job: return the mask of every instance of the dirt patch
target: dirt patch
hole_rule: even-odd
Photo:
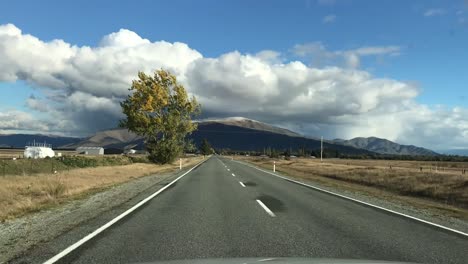
[[[264,204],[271,210],[274,212],[281,212],[285,210],[285,207],[282,201],[279,200],[272,196],[263,194],[263,195],[258,196],[256,199],[260,200]]]

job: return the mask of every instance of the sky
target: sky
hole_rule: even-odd
[[[151,72],[159,68],[169,69],[202,104],[202,118],[241,116],[285,127],[309,136],[323,136],[329,139],[375,136],[438,150],[468,147],[468,0],[440,1],[372,1],[358,0],[244,1],[27,1],[3,1],[0,10],[0,133],[36,133],[75,136],[87,136],[97,131],[115,127],[122,116],[119,104],[128,94],[131,81],[139,71]]]

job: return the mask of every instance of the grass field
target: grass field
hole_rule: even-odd
[[[0,160],[0,176],[13,175],[24,175],[22,176],[33,175],[39,173],[50,173],[67,171],[71,169],[78,168],[94,167],[116,165],[125,165],[137,162],[148,162],[145,155],[134,155],[130,156],[118,155],[92,156],[82,156],[77,155],[73,156],[67,156],[42,159],[6,159]]]
[[[442,162],[393,161],[381,160],[353,160],[327,159],[322,162],[318,159],[308,159],[296,158],[289,160],[274,159],[254,157],[238,157],[234,158],[248,161],[271,171],[275,160],[277,171],[296,178],[314,181],[328,185],[351,187],[356,190],[356,186],[371,187],[366,189],[382,190],[403,197],[414,197],[427,199],[437,203],[436,207],[453,211],[453,207],[468,209],[468,173],[463,174],[462,169],[468,167],[468,163]],[[468,219],[467,210],[463,210],[455,213]]]
[[[14,149],[0,148],[0,159],[6,159],[19,158],[23,158],[24,153],[24,149]],[[56,153],[60,153],[63,155],[75,155],[77,154],[76,151],[72,150],[55,150]]]
[[[178,161],[173,164],[159,165],[147,163],[129,163],[126,165],[112,165],[104,166],[84,168],[74,168],[66,170],[60,170],[55,174],[50,172],[46,173],[37,173],[33,175],[12,175],[0,176],[0,221],[2,221],[13,218],[51,206],[58,204],[69,199],[77,198],[90,193],[102,190],[111,186],[125,182],[136,178],[154,174],[175,171],[180,167]],[[191,157],[189,158],[183,158],[182,163],[184,167],[192,166],[202,160],[202,157]],[[37,160],[38,164],[42,161],[47,162],[46,160]],[[99,162],[104,162],[104,156]]]

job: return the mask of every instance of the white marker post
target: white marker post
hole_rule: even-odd
[[[320,159],[321,163],[323,160],[322,156],[323,158],[323,135],[321,138],[321,144]]]
[[[182,170],[182,160],[180,157],[179,162],[179,169]]]
[[[275,172],[276,168],[274,167],[276,167],[275,162],[274,160],[273,168],[273,172]]]

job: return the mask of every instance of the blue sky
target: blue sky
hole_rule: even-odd
[[[336,50],[378,45],[397,45],[402,47],[402,55],[379,63],[374,59],[365,64],[378,76],[418,82],[422,90],[418,102],[430,104],[466,105],[468,76],[467,72],[468,44],[468,13],[466,1],[354,1],[350,0],[322,1],[180,1],[106,1],[11,1],[0,10],[0,24],[13,23],[25,32],[44,40],[61,39],[77,45],[97,45],[103,35],[125,28],[137,32],[140,36],[153,40],[177,41],[186,43],[206,56],[213,57],[234,50],[247,53],[254,53],[266,49],[288,52],[295,44],[321,41],[328,49]],[[443,10],[441,15],[423,16],[430,9]],[[321,21],[328,15],[336,15],[335,22],[325,24]],[[24,97],[28,92],[21,92],[17,96]]]
[[[11,23],[25,34],[29,34],[44,42],[61,39],[69,45],[99,47],[102,37],[125,28],[152,42],[161,41],[185,43],[206,58],[216,58],[236,50],[241,54],[255,54],[263,50],[271,50],[279,53],[282,64],[297,60],[307,65],[319,68],[330,66],[345,67],[335,58],[364,47],[398,47],[398,52],[359,56],[358,68],[377,78],[384,78],[412,84],[419,92],[412,100],[421,105],[451,109],[455,107],[466,108],[468,95],[468,2],[463,0],[447,1],[365,1],[343,0],[259,1],[97,1],[20,1],[3,2],[0,12],[0,25]],[[0,110],[12,109],[28,112],[35,112],[24,105],[31,93],[41,98],[47,96],[40,84],[19,78],[17,81],[0,80],[2,94]],[[294,47],[311,44],[322,47],[321,56],[332,56],[331,62],[316,64],[317,53],[300,56],[296,53]]]

